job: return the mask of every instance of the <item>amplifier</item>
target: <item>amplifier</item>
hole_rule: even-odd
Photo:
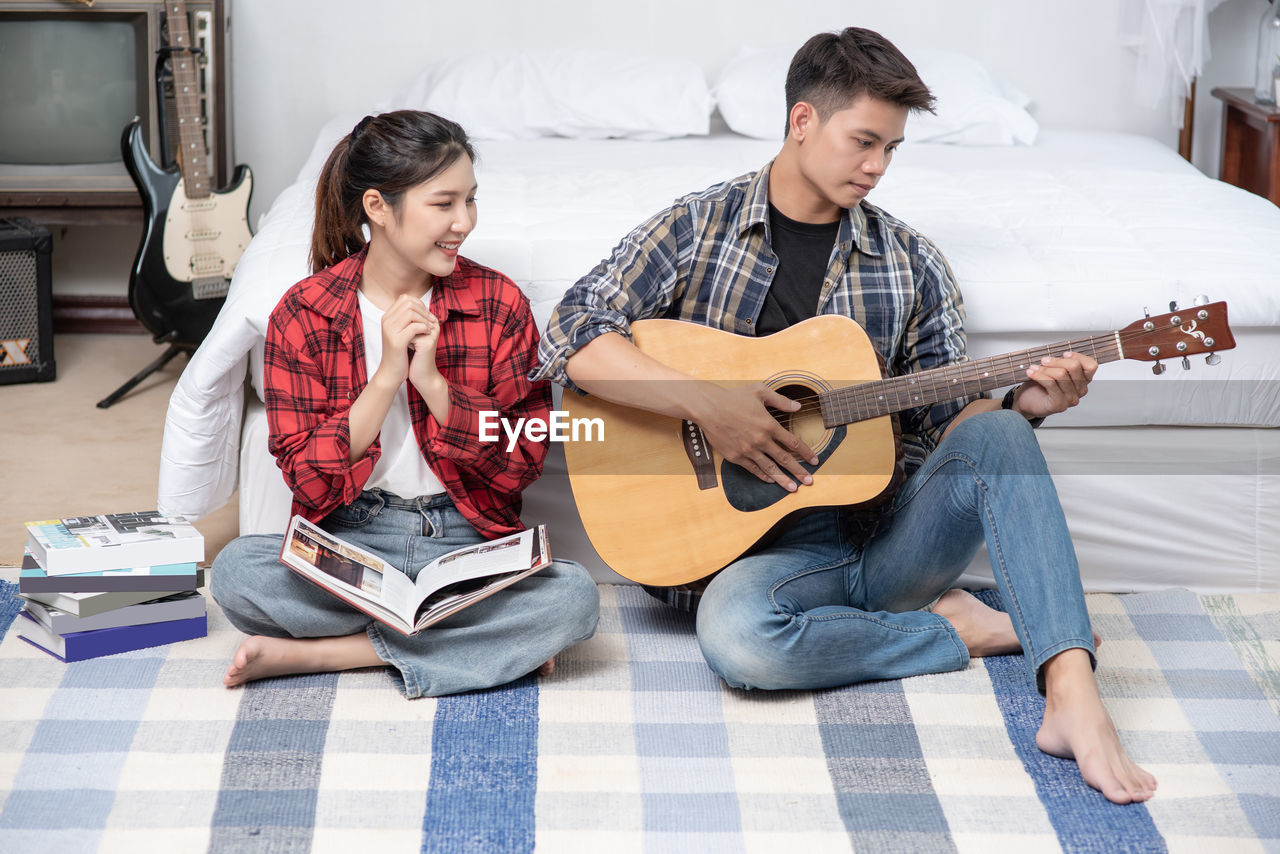
[[[53,380],[55,376],[53,340],[51,277],[51,237],[48,231],[25,218],[0,219],[0,384]]]

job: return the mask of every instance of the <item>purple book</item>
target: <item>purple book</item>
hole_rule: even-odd
[[[58,635],[24,612],[19,612],[21,619],[18,623],[18,637],[65,662],[72,662],[207,636],[207,617],[203,616],[166,622],[117,627]]]

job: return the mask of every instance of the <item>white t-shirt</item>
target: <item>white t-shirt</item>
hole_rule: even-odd
[[[413,431],[408,402],[407,379],[398,389],[380,431],[379,437],[382,453],[375,465],[365,488],[378,488],[404,498],[439,494],[445,492],[444,486],[428,465],[419,447]],[[372,378],[382,358],[381,322],[384,312],[373,304],[363,293],[358,293],[364,333],[367,375]],[[430,307],[431,291],[422,297],[425,306]]]

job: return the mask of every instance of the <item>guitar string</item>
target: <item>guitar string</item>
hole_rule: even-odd
[[[1028,350],[1021,353],[991,357],[972,363],[963,363],[938,369],[937,376],[960,373],[986,362],[997,369],[996,377],[1001,377],[997,364],[1003,359],[1009,366],[1005,369],[1015,377],[1013,355],[1032,356],[1039,352],[1049,355],[1060,350],[1085,350],[1085,344],[1095,357],[1103,356],[1105,361],[1114,361],[1123,358],[1123,344],[1133,344],[1145,337],[1153,336],[1170,328],[1161,326],[1150,329],[1125,330]],[[908,407],[902,406],[904,394],[909,398],[913,390],[901,388],[903,376],[884,381],[888,386],[896,384],[898,388],[885,388],[882,394],[877,395],[878,405],[869,405],[864,393],[855,393],[852,400],[847,399],[857,385],[835,390],[845,393],[844,397],[835,399],[831,406],[832,414],[845,423],[851,423],[891,413]],[[785,427],[788,420],[811,417],[822,413],[822,395],[811,395],[794,399],[801,402],[801,409],[788,413],[774,410],[775,419]],[[936,377],[924,380],[914,391],[937,392]],[[970,380],[962,380],[961,389],[969,384]],[[890,398],[893,405],[885,410]],[[1179,354],[1175,353],[1166,358],[1176,358]],[[865,385],[870,385],[878,381],[870,380]],[[982,379],[976,379],[980,387]],[[1121,347],[1115,346],[1118,339]],[[857,417],[852,416],[856,408]]]
[[[962,396],[970,383],[976,384],[978,392],[1003,385],[1017,378],[1027,364],[1041,354],[1050,356],[1057,351],[1082,351],[1089,348],[1095,358],[1100,357],[1098,342],[1105,342],[1101,355],[1109,358],[1116,334],[1105,334],[1084,339],[1078,339],[963,363],[946,366],[921,373],[888,378],[879,386],[882,392],[876,396],[881,405],[868,405],[867,411],[863,413],[864,397],[871,389],[859,390],[857,385],[835,390],[828,395],[834,409],[843,417],[851,415],[850,404],[856,406],[860,415],[870,416],[877,413],[892,397],[892,406],[885,410],[885,414],[902,409],[904,397],[908,402],[913,395],[917,402],[923,403],[921,392],[939,392],[939,379],[944,381],[950,376],[952,387],[957,382],[961,383],[959,390]],[[966,379],[964,375],[985,368],[991,368],[981,375]],[[1015,355],[1024,360],[1015,368]],[[822,394],[806,398],[820,401]],[[1001,359],[1007,364],[1000,368]],[[1121,358],[1117,352],[1113,358]]]
[[[1123,345],[1131,344],[1173,328],[1160,326],[1150,329],[1123,330],[1054,344],[1010,354],[1006,354],[934,369],[940,375],[951,369],[963,370],[966,366],[970,369],[984,362],[995,363],[1002,359],[1009,363],[1008,372],[1015,371],[1013,355],[1031,357],[1041,350],[1047,355],[1060,351],[1075,351],[1089,345],[1096,358],[1100,349],[1105,356],[1114,356],[1106,361],[1114,361],[1122,358]],[[780,422],[821,413],[821,401],[823,394],[792,398],[801,403],[801,409],[790,412],[772,411],[774,419]],[[912,375],[905,375],[885,381],[903,380]],[[855,385],[833,391],[846,391],[859,387]],[[899,392],[886,392],[885,396],[892,395],[898,398]],[[868,380],[866,384],[871,385],[879,380]],[[1177,358],[1178,353],[1162,358]],[[1117,340],[1121,346],[1117,347]]]
[[[948,371],[963,373],[984,362],[995,362],[1001,359],[1009,360],[1009,371],[1014,370],[1012,356],[1017,355],[1033,356],[1037,351],[1043,351],[1047,356],[1058,350],[1074,350],[1105,341],[1104,351],[1112,349],[1118,336],[1121,344],[1131,344],[1144,337],[1152,336],[1175,327],[1156,327],[1150,330],[1140,329],[1108,333],[1088,338],[1076,339],[1005,355],[989,357],[971,362],[958,363],[919,374],[877,379],[814,395],[809,395],[792,399],[801,402],[803,409],[788,413],[779,414],[795,416],[804,411],[804,406],[811,404],[814,408],[820,408],[822,396],[844,392],[848,393],[861,385],[882,382],[889,384],[902,384],[912,377],[918,379],[936,370],[940,375]],[[902,392],[886,391],[886,395],[901,396]],[[936,386],[935,379],[927,379],[924,385],[932,384]],[[1175,353],[1166,358],[1175,358],[1181,354]],[[980,384],[982,378],[974,378]],[[1114,360],[1122,357],[1117,353]],[[1098,346],[1092,346],[1096,353]]]
[[[202,160],[199,156],[203,142],[199,117],[198,84],[194,67],[195,54],[188,50],[170,54],[175,104],[178,111],[178,163],[183,182],[181,208],[186,216],[187,240],[192,255],[189,262],[195,275],[195,254],[199,249],[198,243],[192,246],[192,236],[204,233],[206,224],[201,206],[188,203],[208,196],[202,189],[199,174]],[[184,4],[176,4],[170,23],[172,43],[179,48],[189,48],[192,44]],[[211,185],[210,177],[206,174],[204,184]],[[208,172],[206,159],[204,171]],[[186,121],[194,116],[194,122]]]
[[[204,138],[204,123],[201,115],[197,56],[189,50],[171,57],[175,103],[179,113],[179,161],[184,187],[182,208],[186,215],[191,256],[191,274],[197,277],[208,274],[200,266],[198,259],[208,260],[208,256],[200,254],[202,240],[213,234],[217,219],[204,204],[187,204],[208,199],[213,195],[213,179]],[[177,46],[189,48],[193,45],[184,4],[177,3],[171,24],[172,40]]]
[[[203,148],[203,122],[200,116],[198,82],[195,55],[189,51],[181,54],[181,59],[174,58],[179,65],[174,70],[175,100],[179,107],[180,119],[183,113],[195,119],[192,123],[180,122],[179,131],[180,155],[184,176],[189,169],[196,180],[188,183],[186,194],[188,199],[206,197],[212,189],[210,175],[205,175],[204,187],[200,187],[198,170],[202,165],[208,173],[206,159],[199,156]],[[172,24],[174,40],[179,47],[189,47],[192,42],[185,14],[175,15]],[[191,214],[195,219],[200,211],[192,210]],[[196,156],[187,155],[193,149]]]

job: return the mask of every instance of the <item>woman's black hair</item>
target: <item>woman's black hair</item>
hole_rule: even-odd
[[[392,209],[398,206],[405,191],[441,173],[464,155],[474,162],[475,152],[465,132],[457,123],[429,112],[402,110],[364,117],[333,149],[323,168],[317,185],[315,219],[310,254],[310,265],[313,273],[332,265],[361,249],[365,242],[362,227],[366,221],[362,197],[367,189],[377,189]]]

